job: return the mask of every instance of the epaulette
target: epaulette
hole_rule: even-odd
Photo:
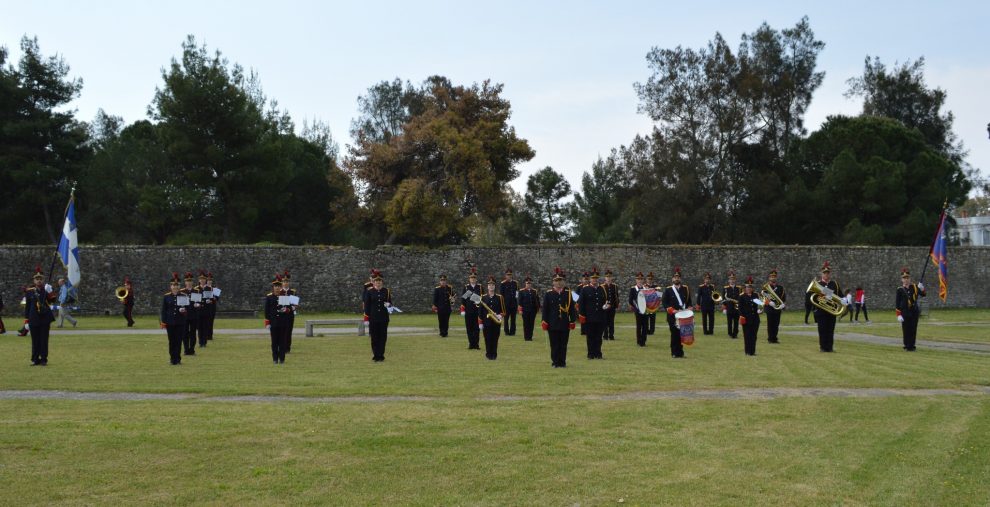
[[[275,294],[273,293],[269,292],[271,293],[266,294],[266,298],[268,296],[271,296]]]
[[[163,294],[166,296],[171,295],[171,292],[167,292]]]

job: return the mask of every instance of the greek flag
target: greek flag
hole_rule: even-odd
[[[67,284],[70,288],[77,286],[80,281],[79,250],[77,236],[77,228],[74,204],[74,194],[70,199],[67,210],[62,232],[58,246],[58,253],[63,264],[66,268],[68,273]]]

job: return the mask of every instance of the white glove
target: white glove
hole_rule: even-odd
[[[266,325],[265,328],[266,330],[270,330],[271,326],[270,325]]]
[[[776,309],[777,308],[775,303],[771,301],[769,304],[769,306]]]
[[[783,303],[779,306],[778,310],[783,310],[787,304]]]
[[[29,328],[29,324],[27,323],[24,324],[24,329],[27,330],[31,329]]]
[[[462,317],[465,316],[465,312],[461,311],[463,312],[460,312],[460,314]]]
[[[723,314],[727,314],[727,310],[725,309],[723,309],[722,312]]]
[[[610,308],[610,304],[608,303],[607,303],[602,306],[603,311],[604,310],[608,310]]]
[[[385,301],[384,305],[387,309],[388,308],[392,306],[391,303],[387,302],[386,303]]]
[[[194,303],[194,308],[199,308],[201,306],[200,303]]]
[[[760,307],[757,311],[757,314],[761,314],[763,313],[763,309],[761,308]]]
[[[46,283],[45,286],[45,290],[47,293],[51,293],[52,291],[52,287],[51,285]]]
[[[924,290],[925,288],[923,283],[920,282],[916,285],[918,285],[919,290]]]
[[[900,315],[897,316],[897,320],[899,323],[903,323],[904,321],[904,317]]]
[[[479,329],[479,330],[483,330],[484,326],[484,324],[483,323],[478,325]]]

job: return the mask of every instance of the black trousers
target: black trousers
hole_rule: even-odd
[[[373,360],[383,361],[387,339],[387,332],[388,322],[379,322],[371,321],[369,324],[369,332],[373,356]]]
[[[836,323],[836,317],[828,313],[821,310],[815,310],[815,319],[817,324],[820,346],[820,350],[827,352],[832,352],[834,343],[834,331]]]
[[[280,326],[280,327],[270,327],[271,348],[273,361],[284,362],[285,358],[285,327]]]
[[[779,343],[778,334],[781,317],[781,311],[767,310],[766,315],[768,323],[767,329],[768,335],[768,341],[771,343]]]
[[[805,313],[804,320],[805,324],[808,324],[808,319],[809,315],[813,315],[814,311],[815,311],[815,307],[810,301],[806,300],[805,303],[805,308],[806,312]]]
[[[645,346],[646,344],[649,327],[649,315],[637,313],[635,313],[636,327],[636,341],[639,346]]]
[[[917,315],[912,316],[904,315],[904,321],[902,324],[902,330],[904,346],[905,350],[914,350],[916,342],[917,330],[919,319]]]
[[[655,332],[656,313],[651,313],[653,314],[648,314],[648,323],[647,334],[652,336]]]
[[[684,357],[683,346],[681,342],[680,330],[677,324],[677,320],[674,315],[667,313],[667,321],[670,333],[670,348],[672,357]]]
[[[862,309],[865,320],[869,321],[867,306],[865,303],[856,303],[855,314],[855,319],[858,323],[859,319],[859,314]]]
[[[486,318],[484,325],[485,356],[489,359],[496,359],[499,339],[501,330],[501,325]]]
[[[587,321],[585,325],[586,327],[586,339],[588,355],[589,359],[603,358],[602,351],[603,334],[605,330],[605,321],[595,322]]]
[[[465,321],[466,331],[470,349],[480,349],[480,332],[478,324],[478,313],[465,313],[464,317]]]
[[[133,305],[129,305],[125,304],[123,307],[122,315],[124,316],[129,326],[133,325],[134,323],[132,316],[133,316]]]
[[[170,361],[172,365],[180,364],[181,360],[181,354],[186,331],[186,325],[168,325],[166,329],[167,333]]]
[[[569,330],[554,330],[552,329],[548,331],[551,353],[551,360],[553,365],[561,367],[566,366],[567,347],[569,338]]]
[[[744,345],[744,350],[747,355],[755,355],[756,351],[756,346],[758,333],[761,321],[759,317],[754,317],[752,318],[747,318],[747,323],[743,325]]]
[[[522,314],[524,337],[524,341],[532,341],[533,337],[536,314],[535,312],[525,312]]]
[[[714,308],[708,310],[702,309],[701,314],[702,314],[703,334],[708,335],[714,334],[715,316]]]
[[[503,320],[505,334],[508,336],[514,336],[516,332],[516,316],[518,308],[516,303],[512,302],[506,302],[507,307],[506,314]]]
[[[6,331],[4,323],[2,317],[0,317],[0,333],[4,332]]]
[[[213,340],[214,328],[216,316],[216,308],[214,305],[207,315],[206,338],[209,342],[209,340]]]
[[[739,331],[739,312],[735,310],[729,309],[726,313],[728,334],[730,338],[737,338]]]
[[[197,341],[196,339],[199,328],[199,323],[200,319],[187,319],[186,326],[186,330],[184,336],[184,347],[187,354],[194,352]]]
[[[606,320],[604,332],[603,337],[604,340],[615,340],[615,326],[616,308],[611,308],[608,310],[606,310]]]
[[[31,324],[29,331],[31,336],[32,348],[32,354],[31,359],[32,363],[47,363],[49,347],[49,335],[51,322],[45,322],[47,323]]]
[[[285,331],[286,335],[285,349],[286,353],[291,352],[292,340],[292,333],[294,325],[294,314],[290,312]]]
[[[200,347],[206,347],[209,337],[211,326],[209,315],[202,315],[198,320],[198,340]]]
[[[439,334],[442,338],[448,336],[449,330],[449,323],[451,312],[449,311],[438,311],[437,314],[438,320]]]

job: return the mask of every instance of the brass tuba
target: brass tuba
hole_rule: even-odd
[[[811,293],[810,300],[813,305],[836,317],[841,317],[847,310],[840,297],[835,294],[831,289],[823,288],[814,278],[807,288],[806,292]]]
[[[768,300],[772,303],[776,309],[780,309],[780,307],[784,305],[784,303],[773,289],[768,283],[763,284],[759,295],[761,299]]]
[[[121,286],[115,289],[115,296],[122,302],[128,297],[129,293],[128,288]]]

